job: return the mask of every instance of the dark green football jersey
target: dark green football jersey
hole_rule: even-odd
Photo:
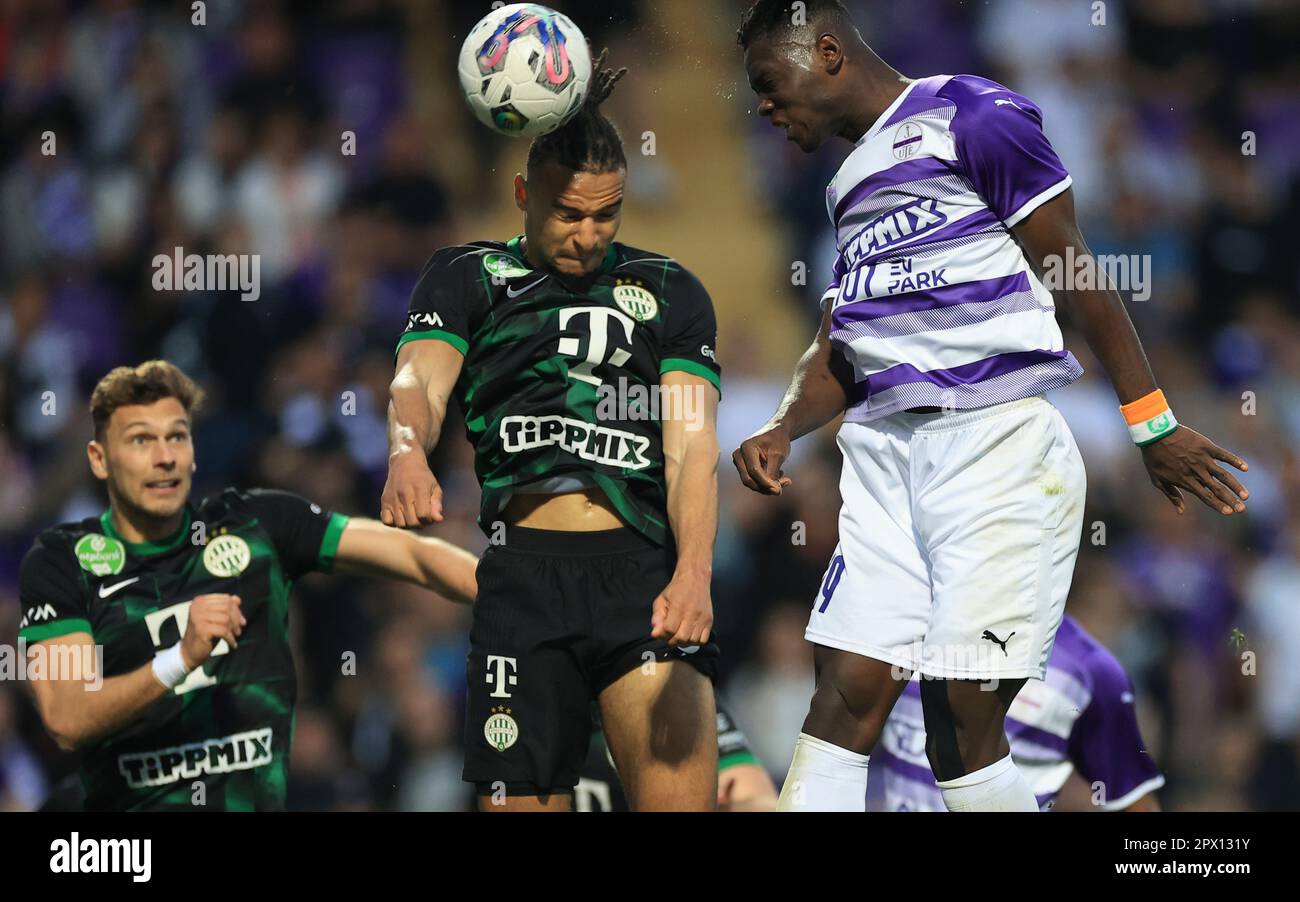
[[[19,581],[23,615],[18,636],[29,643],[78,632],[90,633],[103,651],[103,676],[109,678],[136,670],[183,636],[194,597],[211,593],[238,594],[246,624],[235,649],[220,641],[208,661],[130,724],[85,750],[81,770],[88,809],[278,810],[284,807],[296,683],[288,632],[289,592],[294,580],[309,570],[329,571],[347,519],[284,491],[226,489],[195,506],[187,505],[182,526],[172,538],[160,543],[128,543],[115,531],[109,514],[44,530],[24,560]]]
[[[506,242],[483,241],[440,249],[426,265],[413,292],[406,329],[397,346],[413,340],[442,340],[466,356],[454,393],[463,410],[468,437],[475,448],[475,470],[483,490],[479,524],[491,536],[492,523],[513,494],[520,491],[560,491],[583,486],[601,488],[626,522],[658,544],[668,542],[661,421],[670,409],[688,418],[700,407],[690,391],[670,398],[656,392],[663,372],[681,371],[701,377],[720,391],[720,371],[716,361],[716,320],[711,300],[698,279],[672,259],[613,242],[598,271],[580,279],[533,268],[521,252],[521,236]]]

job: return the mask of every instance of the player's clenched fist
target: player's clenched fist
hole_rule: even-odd
[[[218,642],[225,640],[232,649],[238,646],[237,638],[246,624],[246,618],[242,615],[240,598],[234,595],[219,593],[197,596],[191,604],[186,630],[181,643],[181,654],[187,668],[193,670],[200,666],[209,658]]]
[[[652,603],[651,636],[657,639],[666,639],[671,647],[698,646],[708,642],[713,621],[709,579],[698,574],[677,573],[667,586]]]
[[[759,432],[744,441],[733,454],[733,462],[745,486],[762,494],[779,495],[783,488],[791,484],[791,478],[784,475],[780,465],[788,458],[791,448],[791,439],[785,427],[775,426]]]
[[[423,454],[408,452],[391,455],[387,481],[381,499],[380,519],[384,524],[401,528],[413,528],[442,521],[442,491],[431,471]]]

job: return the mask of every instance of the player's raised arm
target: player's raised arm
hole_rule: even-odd
[[[1248,492],[1235,477],[1219,465],[1221,461],[1244,472],[1249,467],[1243,459],[1186,426],[1179,425],[1158,387],[1140,342],[1119,294],[1111,287],[1079,288],[1069,284],[1059,293],[1114,386],[1152,482],[1167,496],[1180,514],[1185,510],[1181,490],[1189,491],[1208,506],[1226,515],[1244,511]],[[1066,259],[1068,248],[1078,266],[1096,263],[1076,223],[1072,190],[1067,190],[1043,204],[1013,228],[1031,263],[1041,275],[1048,261]]]
[[[477,593],[476,570],[479,561],[475,555],[446,541],[396,529],[370,519],[350,518],[342,531],[335,559],[335,569],[339,572],[401,580],[425,587],[453,601],[471,605]]]
[[[792,441],[819,428],[844,412],[849,402],[843,375],[836,372],[836,363],[840,359],[832,347],[829,339],[833,300],[827,297],[820,327],[814,340],[795,367],[793,378],[777,410],[765,425],[743,442],[731,457],[742,481],[747,487],[763,494],[777,495],[793,481],[782,473],[781,465],[789,455]]]
[[[457,349],[441,341],[417,341],[405,344],[399,351],[395,376],[391,384],[388,415],[389,457],[388,477],[381,500],[381,520],[387,525],[409,528],[442,520],[442,491],[428,466],[427,456],[438,442],[452,389],[460,373],[463,357]]]
[[[713,621],[710,593],[713,547],[717,529],[717,467],[719,448],[716,433],[718,395],[713,383],[690,373],[672,370],[661,375],[661,385],[668,399],[681,398],[682,404],[669,400],[674,413],[661,421],[668,517],[677,547],[677,562],[671,582],[654,601],[651,621],[653,638],[668,638],[672,646],[702,645],[708,641]]]

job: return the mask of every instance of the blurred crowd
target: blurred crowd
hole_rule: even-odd
[[[0,0],[0,643],[16,641],[18,562],[42,527],[101,512],[105,500],[85,467],[88,391],[111,366],[166,356],[201,382],[211,397],[196,426],[198,495],[229,484],[288,488],[338,511],[375,516],[387,466],[384,421],[393,350],[419,266],[442,243],[509,234],[466,234],[500,140],[474,123],[456,95],[453,59],[465,32],[490,5],[417,0],[209,3],[197,28],[190,2]],[[1283,0],[1110,0],[1098,25],[1093,4],[1076,0],[851,2],[868,43],[906,76],[969,72],[997,79],[1041,104],[1048,134],[1073,176],[1082,230],[1096,253],[1151,255],[1151,299],[1127,304],[1178,417],[1248,459],[1249,514],[1228,519],[1198,506],[1181,518],[1147,481],[1104,376],[1078,333],[1062,322],[1087,377],[1056,396],[1089,466],[1088,513],[1069,611],[1120,658],[1134,679],[1149,750],[1169,775],[1161,802],[1173,809],[1300,809],[1300,360],[1300,56],[1300,9]],[[289,806],[300,809],[458,810],[471,801],[459,776],[468,611],[414,589],[318,575],[298,583],[292,618],[300,681]],[[811,655],[801,630],[836,540],[839,460],[832,428],[801,442],[790,467],[795,489],[777,500],[744,491],[725,458],[773,410],[795,361],[723,339],[721,521],[712,594],[725,661],[720,692],[779,782],[812,692]],[[745,108],[749,98],[718,94],[719,114],[734,117],[737,171],[762,173],[761,199],[791,258],[809,261],[809,284],[780,296],[811,332],[833,250],[823,193],[848,145],[806,157]],[[77,763],[54,748],[20,685],[0,682],[0,809],[34,809]],[[234,292],[156,290],[150,261],[179,247],[194,253],[259,253],[262,296],[246,303]],[[434,460],[449,514],[435,534],[479,551],[478,491],[459,421],[449,421]],[[635,60],[635,33],[684,0],[550,3],[573,16],[596,45],[607,37]],[[732,0],[700,14],[734,80],[741,65],[733,34],[743,2]],[[691,159],[663,153],[655,166],[681,170]],[[720,308],[746,300],[714,293]]]

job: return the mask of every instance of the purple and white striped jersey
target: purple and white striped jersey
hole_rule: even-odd
[[[1089,784],[1103,783],[1098,808],[1117,811],[1164,785],[1164,778],[1145,748],[1134,710],[1132,684],[1117,659],[1067,615],[1059,628],[1044,681],[1028,680],[1009,709],[1005,725],[1014,761],[1035,794],[1041,811],[1049,809],[1074,770]],[[886,724],[870,760],[866,809],[870,811],[946,811],[925,753],[925,730],[918,678],[914,678],[905,689]]]
[[[978,407],[1037,395],[1070,384],[1083,370],[1064,346],[1051,295],[1034,274],[1010,230],[1039,206],[1069,188],[1071,180],[1043,132],[1041,110],[1026,98],[990,80],[970,75],[940,75],[913,81],[859,141],[827,189],[827,209],[836,231],[838,258],[822,304],[833,303],[831,340],[854,367],[856,388],[846,419],[863,423],[915,406]]]

